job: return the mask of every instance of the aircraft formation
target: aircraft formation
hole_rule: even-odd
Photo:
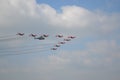
[[[75,36],[71,36],[70,34],[70,36],[66,36],[61,34],[57,34],[53,36],[52,37],[53,37],[58,40],[60,40],[55,43],[52,43],[52,46],[49,47],[49,43],[47,43],[47,41],[46,42],[46,44],[44,43],[45,44],[40,44],[40,46],[38,42],[35,46],[35,48],[33,45],[26,47],[24,46],[21,48],[18,47],[17,50],[15,48],[17,47],[2,49],[1,47],[0,52],[1,53],[6,53],[8,53],[4,55],[17,55],[23,54],[27,54],[31,53],[29,52],[34,53],[34,51],[41,51],[39,52],[43,51],[47,51],[48,49],[52,51],[58,50],[58,48],[59,48],[68,42],[69,42],[75,38],[77,38]],[[49,39],[47,38],[51,37],[49,34],[40,34],[42,35],[38,34],[32,34],[34,33],[29,34],[21,33],[17,33],[17,34],[13,36],[15,37],[11,36],[7,35],[9,36],[0,36],[0,42],[12,40],[16,40],[17,39],[18,40],[23,37],[24,38],[26,36],[31,38],[35,40],[38,40],[43,42],[44,41]],[[2,55],[0,53],[0,56]],[[5,54],[2,54],[3,55]]]

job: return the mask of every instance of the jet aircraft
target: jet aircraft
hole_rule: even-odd
[[[64,36],[62,35],[56,35],[56,37],[62,38]]]
[[[25,34],[23,33],[18,33],[15,35],[23,36]]]
[[[38,36],[35,34],[31,34],[29,36],[36,38],[34,37]]]
[[[33,39],[36,39],[40,40],[44,40],[46,39],[42,36],[38,37]]]

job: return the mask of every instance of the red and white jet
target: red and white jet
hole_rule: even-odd
[[[51,50],[57,50],[57,48],[51,48]]]
[[[65,44],[65,42],[60,42],[57,44]]]
[[[29,36],[36,38],[34,37],[38,36],[35,34],[31,34]]]
[[[55,47],[60,47],[60,45],[58,44],[56,44]]]
[[[70,41],[72,39],[64,39],[64,41]]]
[[[68,38],[69,38],[73,39],[77,37],[73,36],[68,36]]]
[[[47,34],[43,34],[44,37],[48,37],[50,35]]]
[[[62,38],[64,36],[62,35],[56,35],[56,37]]]
[[[25,34],[23,33],[18,33],[16,35],[24,36],[23,35]]]

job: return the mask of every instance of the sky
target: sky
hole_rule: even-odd
[[[60,0],[0,0],[0,80],[58,80],[120,80],[120,22],[120,10],[119,5],[120,1],[118,0]],[[65,44],[60,46],[61,47],[54,51],[49,49],[51,48],[60,41],[67,37],[72,35],[77,37],[76,38]],[[49,37],[42,41],[33,38],[29,36],[32,33],[39,35],[44,34],[49,34]],[[61,39],[54,37],[58,34],[61,34],[65,36]],[[19,32],[26,34],[23,36],[16,35]]]

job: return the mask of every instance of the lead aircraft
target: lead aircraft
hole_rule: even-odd
[[[33,39],[36,39],[40,40],[44,40],[46,39],[42,36],[38,37]]]

